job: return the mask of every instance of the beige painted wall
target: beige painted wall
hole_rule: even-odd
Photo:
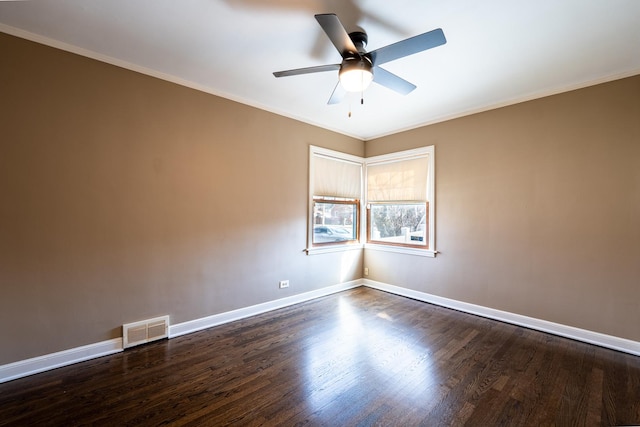
[[[5,35],[0,33],[0,291],[0,365],[121,336],[121,324],[169,313],[173,324],[305,292],[361,277],[362,253],[307,256],[301,251],[306,247],[308,145],[312,144],[363,156],[363,142],[233,102],[102,63]],[[280,291],[277,286],[280,279],[289,279],[292,287]]]
[[[213,96],[26,41],[0,34],[0,308],[0,364],[119,337],[120,324],[167,313],[178,323],[303,292],[361,277],[362,256],[347,260],[340,254],[306,256],[307,162],[309,144],[366,156],[436,144],[438,258],[424,258],[366,250],[364,257],[372,279],[425,292],[640,341],[640,76],[446,122],[365,143]],[[279,279],[292,280],[289,290],[277,290]]]
[[[640,76],[629,78],[466,117],[367,142],[366,156],[435,144],[436,150],[436,246],[441,253],[434,259],[365,250],[365,266],[369,267],[370,279],[437,295],[634,340],[640,341]]]

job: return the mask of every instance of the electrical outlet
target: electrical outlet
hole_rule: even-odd
[[[364,275],[367,276],[368,276],[369,272],[369,268],[367,267],[365,267],[364,270]]]
[[[279,288],[281,289],[290,287],[289,286],[289,280],[281,280],[279,283]]]

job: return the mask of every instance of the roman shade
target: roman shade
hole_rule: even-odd
[[[358,163],[348,161],[315,154],[313,157],[313,196],[333,197],[351,199],[361,199],[361,187],[362,165]]]
[[[380,163],[367,164],[367,202],[428,202],[427,193],[428,161],[428,155],[420,157],[402,160],[397,160]]]

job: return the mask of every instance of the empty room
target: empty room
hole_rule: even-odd
[[[441,426],[640,425],[640,3],[634,0],[513,2],[508,0],[435,2],[223,0],[151,1],[0,1],[0,425],[88,425]]]

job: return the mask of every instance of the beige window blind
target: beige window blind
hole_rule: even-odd
[[[367,202],[424,202],[428,201],[427,194],[428,160],[428,155],[423,157],[392,161],[381,163],[367,165]]]
[[[317,155],[312,158],[314,163],[313,184],[313,196],[319,196],[355,199],[360,199],[361,195],[361,187],[362,165],[358,163]]]

